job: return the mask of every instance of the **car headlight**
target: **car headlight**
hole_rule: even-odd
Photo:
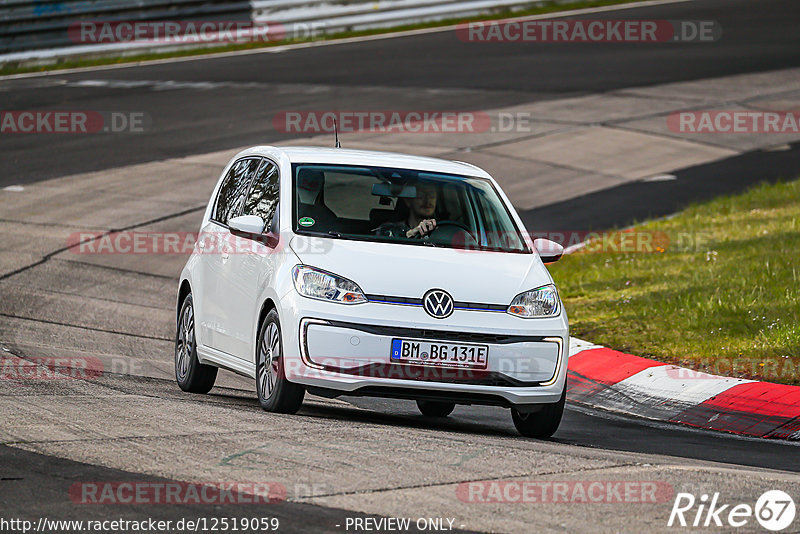
[[[342,277],[304,265],[296,265],[293,270],[293,279],[296,290],[302,295],[310,298],[347,304],[356,304],[368,301],[363,292],[357,284]]]
[[[559,300],[557,291],[554,285],[550,284],[520,294],[516,296],[506,311],[510,314],[525,318],[548,317],[557,315],[559,311]]]

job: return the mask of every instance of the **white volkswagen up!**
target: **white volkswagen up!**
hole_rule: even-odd
[[[255,147],[239,154],[227,165],[209,201],[195,248],[180,276],[174,370],[181,389],[204,394],[213,387],[219,367],[253,378],[259,401],[265,410],[292,414],[300,408],[306,390],[320,396],[375,396],[416,400],[422,415],[437,417],[449,416],[456,404],[485,404],[510,408],[515,426],[524,436],[547,437],[555,433],[564,410],[569,322],[545,263],[559,259],[562,247],[547,240],[530,240],[516,211],[490,175],[471,164],[405,155],[340,149]]]

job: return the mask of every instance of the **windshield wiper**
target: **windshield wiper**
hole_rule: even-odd
[[[358,241],[361,236],[354,235],[352,234],[342,233],[338,231],[333,230],[329,230],[326,234],[330,236],[338,239]]]
[[[326,235],[336,238],[348,240],[361,240],[365,241],[387,243],[414,244],[414,241],[408,241],[389,239],[381,239],[380,237],[368,235],[362,235],[344,234],[338,231],[332,230],[328,230]],[[437,244],[434,242],[426,240],[418,240],[418,242],[430,247],[438,248],[442,245]]]

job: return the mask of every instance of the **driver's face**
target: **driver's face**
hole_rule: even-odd
[[[415,216],[421,219],[428,219],[433,218],[435,212],[437,200],[437,191],[435,186],[429,185],[417,185],[417,197],[408,202],[410,210],[414,213]]]

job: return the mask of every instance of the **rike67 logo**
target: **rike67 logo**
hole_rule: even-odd
[[[793,523],[796,513],[795,503],[791,496],[780,490],[770,490],[761,495],[753,506],[744,503],[736,504],[722,503],[718,492],[712,495],[702,494],[698,499],[691,493],[677,493],[667,526],[692,527],[726,527],[739,528],[752,524],[753,517],[765,529],[776,532],[786,529]]]

